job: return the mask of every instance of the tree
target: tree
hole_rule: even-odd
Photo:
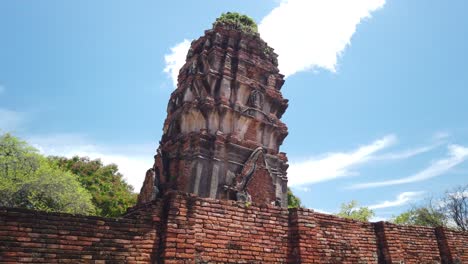
[[[429,203],[425,206],[415,207],[393,218],[391,221],[397,224],[408,225],[414,225],[435,227],[440,226],[446,226],[447,222],[445,215]]]
[[[91,201],[91,196],[81,185],[78,181],[75,175],[64,171],[52,165],[32,147],[25,142],[9,134],[5,134],[0,137],[0,194],[0,206],[9,207],[19,207],[23,208],[47,211],[86,214],[94,213],[95,209]]]
[[[413,215],[412,211],[406,211],[397,216],[395,216],[391,219],[391,223],[392,222],[396,224],[404,225],[408,224],[412,221]]]
[[[336,215],[340,217],[357,220],[362,221],[370,221],[368,220],[376,214],[370,209],[366,207],[359,207],[359,205],[357,201],[353,200],[351,202],[347,203],[343,203],[341,206],[341,210]]]
[[[444,213],[449,220],[454,223],[457,229],[464,231],[468,231],[468,185],[464,185],[466,186],[461,186],[457,187],[451,191],[447,191],[444,196],[442,200],[442,209]]]
[[[76,156],[70,159],[63,157],[48,157],[52,164],[55,164],[62,169],[70,172],[78,176],[78,179],[84,188],[88,190],[92,196],[92,201],[96,209],[97,215],[108,217],[114,217],[121,216],[130,207],[136,204],[137,194],[133,193],[133,187],[125,182],[122,175],[118,172],[118,168],[116,164],[105,165],[98,159],[92,160],[87,157],[80,157]]]
[[[0,137],[0,164],[1,176],[6,180],[14,180],[23,177],[31,177],[34,171],[38,169],[40,161],[40,156],[37,151],[37,150],[30,146],[25,142],[18,139],[7,133]]]
[[[434,227],[441,226],[457,229],[464,231],[468,231],[468,185],[464,186],[459,186],[450,191],[446,191],[442,197],[437,199],[430,199],[425,203],[419,206],[413,206],[413,208],[393,218],[392,221],[397,224],[410,225],[417,225]]]
[[[289,208],[298,208],[302,206],[301,204],[301,200],[296,196],[293,194],[292,190],[288,187],[287,191],[288,207]]]

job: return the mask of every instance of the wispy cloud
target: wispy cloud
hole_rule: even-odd
[[[353,174],[352,167],[366,162],[371,158],[371,155],[379,151],[392,145],[396,142],[396,136],[392,135],[388,135],[367,145],[350,152],[346,152],[330,153],[322,157],[318,157],[311,158],[303,162],[291,163],[291,164],[288,170],[289,186],[296,186],[326,181],[342,177],[348,176]]]
[[[379,209],[392,207],[396,207],[404,205],[410,202],[420,198],[424,193],[423,191],[420,191],[416,192],[404,192],[399,194],[395,200],[390,201],[386,201],[368,206],[369,209]]]
[[[433,139],[438,140],[444,140],[450,137],[450,133],[449,133],[445,131],[438,131],[440,132],[436,132],[433,136]]]
[[[167,73],[172,80],[174,87],[177,87],[177,80],[180,68],[185,64],[186,57],[191,43],[189,40],[185,39],[183,41],[177,44],[171,48],[171,52],[164,56],[166,67],[165,65],[164,72]]]
[[[438,160],[434,162],[426,168],[414,174],[407,177],[394,180],[381,181],[356,184],[349,187],[349,188],[354,189],[360,189],[378,187],[403,184],[417,182],[426,180],[435,177],[439,176],[447,172],[454,167],[465,161],[468,157],[468,148],[462,146],[456,145],[448,145],[448,157],[443,159]]]
[[[109,164],[113,163],[118,165],[119,172],[123,174],[128,183],[132,185],[137,193],[139,192],[144,180],[146,170],[153,165],[151,152],[154,148],[153,144],[146,144],[143,146],[104,146],[96,144],[86,137],[79,134],[53,134],[55,135],[37,136],[33,136],[26,139],[42,153],[46,155],[53,155],[71,157],[76,155],[82,157],[86,156],[92,159],[100,159],[105,164]],[[128,151],[128,149],[140,149],[146,151],[137,153]]]
[[[447,143],[447,138],[451,137],[448,133],[442,132],[436,132],[432,137],[432,142],[424,146],[410,148],[402,151],[391,152],[380,154],[374,155],[371,159],[378,160],[393,160],[408,159],[418,155],[426,153]]]
[[[316,68],[322,68],[335,72],[338,58],[350,43],[352,37],[356,31],[356,27],[365,19],[371,17],[371,13],[383,7],[386,0],[359,0],[355,1],[343,0],[282,0],[280,5],[271,11],[259,24],[259,29],[261,36],[279,55],[279,67],[282,73],[288,76],[298,72]]]
[[[13,131],[17,129],[24,123],[26,116],[24,113],[19,112],[0,108],[0,132],[9,132]]]
[[[387,153],[379,155],[375,155],[372,159],[377,160],[393,160],[406,159],[425,153],[430,151],[439,146],[441,145],[439,144],[434,144],[432,145],[426,146],[409,149],[399,152],[395,152]]]

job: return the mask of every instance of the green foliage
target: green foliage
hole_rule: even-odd
[[[396,224],[407,225],[411,223],[412,221],[413,216],[413,212],[411,211],[406,211],[395,217],[392,217],[394,218],[390,221]]]
[[[443,196],[435,200],[437,202],[433,203],[433,198],[428,199],[428,201],[417,207],[415,206],[411,209],[393,218],[392,221],[397,224],[410,225],[416,225],[434,227],[442,226],[463,231],[468,231],[468,185],[463,186],[458,186],[451,190],[446,191]]]
[[[414,207],[411,209],[393,218],[391,221],[396,224],[407,225],[414,225],[434,227],[442,226],[446,226],[448,222],[448,219],[444,213],[443,207],[437,207],[433,206],[432,202],[431,202],[419,207]]]
[[[9,134],[5,134],[0,137],[0,194],[0,206],[11,207],[19,207],[29,209],[57,212],[87,214],[94,213],[95,209],[91,201],[91,196],[81,185],[78,181],[75,175],[61,170],[51,164],[33,148],[23,141]]]
[[[25,142],[18,139],[19,138],[14,137],[7,133],[0,137],[0,172],[3,179],[7,180],[9,179],[14,180],[18,178],[30,178],[34,172],[38,169],[40,160],[40,156],[37,151],[37,150],[30,146]]]
[[[391,221],[396,224],[409,225],[414,225],[434,227],[441,226],[446,226],[447,220],[444,214],[432,208],[428,207],[417,207],[419,208],[414,208],[403,213],[393,218]]]
[[[131,186],[125,183],[115,164],[104,166],[100,160],[91,160],[87,158],[74,157],[70,159],[62,157],[51,157],[45,158],[25,142],[8,134],[0,136],[0,194],[0,206],[11,207],[17,207],[47,211],[87,214],[96,214],[102,216],[114,217],[122,215],[128,207],[133,206],[136,201],[136,197]]]
[[[336,214],[337,216],[345,218],[357,220],[362,221],[370,221],[368,220],[376,214],[370,209],[366,207],[359,207],[358,202],[354,200],[350,201],[352,202],[342,204],[340,212]]]
[[[126,212],[127,208],[135,205],[137,196],[133,191],[133,187],[126,183],[122,175],[118,171],[117,165],[113,164],[104,166],[99,159],[91,160],[87,157],[76,157],[69,159],[62,157],[49,157],[50,162],[55,164],[62,169],[70,172],[78,176],[78,179],[84,188],[86,188],[92,196],[92,201],[96,208],[97,215],[108,217],[115,217],[120,216]]]
[[[298,197],[293,194],[292,190],[288,187],[287,191],[288,207],[289,208],[297,208],[301,207],[301,201]]]
[[[213,24],[213,26],[215,26],[219,24],[222,24],[234,26],[234,28],[239,29],[245,32],[252,32],[257,33],[258,29],[257,25],[253,19],[248,16],[240,14],[236,12],[229,12],[225,13],[221,13],[223,14],[218,18],[216,20]]]

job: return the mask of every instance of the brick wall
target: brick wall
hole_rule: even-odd
[[[294,262],[311,263],[378,263],[378,254],[377,243],[373,224],[340,218],[332,215],[317,213],[304,209],[295,209],[291,211],[291,227],[294,231],[296,237],[293,242],[292,248],[290,251],[290,261]]]
[[[387,246],[387,262],[403,262],[407,264],[414,263],[440,263],[441,259],[436,232],[434,228],[415,226],[404,226],[387,223],[379,223],[380,225],[384,225],[385,238]]]
[[[208,199],[202,199],[189,195],[177,195],[173,196],[168,211],[168,223],[165,238],[166,242],[163,257],[167,263],[180,263],[181,260],[187,260],[188,264],[195,259],[197,263],[236,263],[240,262],[247,263],[286,263],[288,240],[288,210],[283,208],[270,206],[264,207],[248,206],[231,201]]]
[[[150,206],[141,210],[134,218],[120,218],[116,219],[55,213],[49,213],[17,209],[0,209],[0,263],[130,263],[150,263],[154,257],[158,241],[158,229],[160,209],[160,203],[155,203]]]
[[[438,228],[400,226],[384,222],[368,223],[344,219],[303,209],[285,209],[280,207],[247,205],[231,201],[198,198],[192,195],[172,192],[161,199],[129,210],[123,218],[115,219],[40,212],[17,209],[0,209],[0,263],[406,263],[468,263],[468,233],[459,232]]]
[[[441,255],[443,259],[443,263],[468,263],[468,232],[460,232],[439,228],[436,229],[440,247],[442,253]]]

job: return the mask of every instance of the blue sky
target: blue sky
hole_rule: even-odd
[[[307,207],[328,212],[336,212],[341,203],[354,199],[376,210],[377,219],[388,218],[431,195],[437,195],[457,185],[468,183],[468,103],[468,49],[468,3],[464,0],[431,1],[415,0],[294,0],[186,1],[60,1],[45,0],[41,1],[0,1],[0,129],[22,137],[46,154],[63,155],[85,155],[117,163],[129,182],[139,189],[161,136],[168,98],[174,87],[171,73],[183,62],[188,42],[200,36],[223,11],[237,11],[250,15],[259,23],[261,36],[279,53],[280,70],[288,76],[282,90],[290,105],[283,118],[290,131],[281,150],[288,153],[290,164],[289,176],[292,188]]]

